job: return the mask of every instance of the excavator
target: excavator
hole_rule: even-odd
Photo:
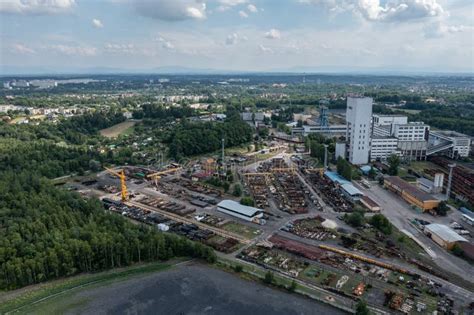
[[[109,168],[105,167],[104,167],[107,172],[120,178],[121,186],[121,198],[122,202],[126,201],[128,199],[128,195],[126,183],[126,177],[123,169],[121,170],[113,170]]]
[[[154,181],[156,187],[158,183],[158,180],[162,177],[160,176],[166,174],[171,173],[177,171],[181,169],[181,167],[175,167],[177,168],[172,168],[162,171],[154,173],[147,175],[147,178],[155,180]]]

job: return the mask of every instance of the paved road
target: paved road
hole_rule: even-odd
[[[353,184],[360,190],[379,204],[382,208],[381,213],[385,215],[400,231],[407,231],[415,236],[425,247],[434,252],[436,259],[432,259],[438,266],[467,280],[474,282],[474,267],[465,261],[450,254],[444,249],[439,246],[413,226],[410,222],[413,218],[417,218],[432,222],[436,221],[447,220],[436,218],[430,215],[418,213],[414,210],[404,201],[399,197],[378,185],[374,185],[369,189],[364,188],[356,183]]]

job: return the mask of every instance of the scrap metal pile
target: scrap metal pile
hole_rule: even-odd
[[[322,193],[322,197],[325,202],[330,205],[335,211],[342,212],[353,212],[353,207],[344,197],[337,186],[331,181],[325,177],[314,173],[310,173],[309,176],[310,181],[313,186],[317,190]]]

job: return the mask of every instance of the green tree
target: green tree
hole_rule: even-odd
[[[384,215],[380,214],[377,214],[372,216],[369,223],[384,234],[389,235],[392,233],[392,225],[389,221]]]
[[[350,225],[354,227],[358,227],[362,226],[365,222],[364,212],[355,211],[352,213],[347,215],[346,220],[346,222]]]
[[[233,195],[236,197],[240,197],[242,194],[242,190],[241,185],[237,183],[237,184],[234,185],[233,191]]]
[[[264,278],[264,282],[268,284],[272,284],[274,281],[274,275],[271,271],[267,271],[267,273],[266,273]]]
[[[240,203],[243,205],[248,206],[252,206],[253,208],[254,204],[254,199],[252,197],[248,196],[245,196],[241,198]]]
[[[322,163],[324,162],[325,150],[324,145],[322,144],[320,144],[314,141],[311,141],[310,144],[311,152],[311,156],[317,158],[321,164]]]
[[[438,206],[435,210],[437,215],[444,216],[446,216],[448,211],[449,211],[449,207],[446,202],[447,201],[441,201]]]
[[[391,154],[387,160],[387,161],[389,165],[388,174],[394,176],[398,175],[398,170],[400,163],[400,159],[398,155],[394,154]]]
[[[368,173],[368,177],[371,179],[375,179],[375,178],[377,174],[377,173],[374,167],[372,165]]]
[[[356,315],[368,315],[371,313],[368,307],[366,302],[363,300],[359,300],[359,301],[356,305]]]
[[[464,252],[462,248],[460,247],[458,243],[455,243],[453,247],[451,248],[451,252],[455,255],[459,257],[463,257],[464,256]]]
[[[297,284],[295,280],[293,279],[288,289],[291,292],[295,292],[295,291],[297,288]]]

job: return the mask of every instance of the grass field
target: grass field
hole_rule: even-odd
[[[115,125],[105,129],[100,130],[100,134],[105,137],[110,138],[115,138],[121,135],[129,134],[133,132],[133,126],[134,126],[136,122],[132,121],[125,121],[123,122]]]
[[[223,228],[224,230],[235,233],[236,234],[244,236],[246,238],[251,239],[261,234],[263,232],[262,231],[256,228],[237,223],[233,222],[224,225]]]
[[[94,274],[85,274],[72,277],[25,288],[10,292],[0,293],[0,314],[6,314],[12,312],[29,313],[27,312],[40,313],[37,304],[42,303],[41,308],[44,314],[51,313],[47,310],[52,310],[53,306],[56,312],[60,306],[54,303],[51,305],[45,301],[56,296],[66,294],[73,294],[74,291],[85,287],[91,287],[105,284],[110,282],[126,280],[137,275],[166,270],[170,268],[176,263],[181,262],[185,260],[175,260],[172,262],[160,262],[140,265],[112,270]]]
[[[397,109],[393,109],[397,111],[402,111],[407,113],[410,114],[417,114],[421,112],[421,110],[406,109],[402,109],[396,108]]]

